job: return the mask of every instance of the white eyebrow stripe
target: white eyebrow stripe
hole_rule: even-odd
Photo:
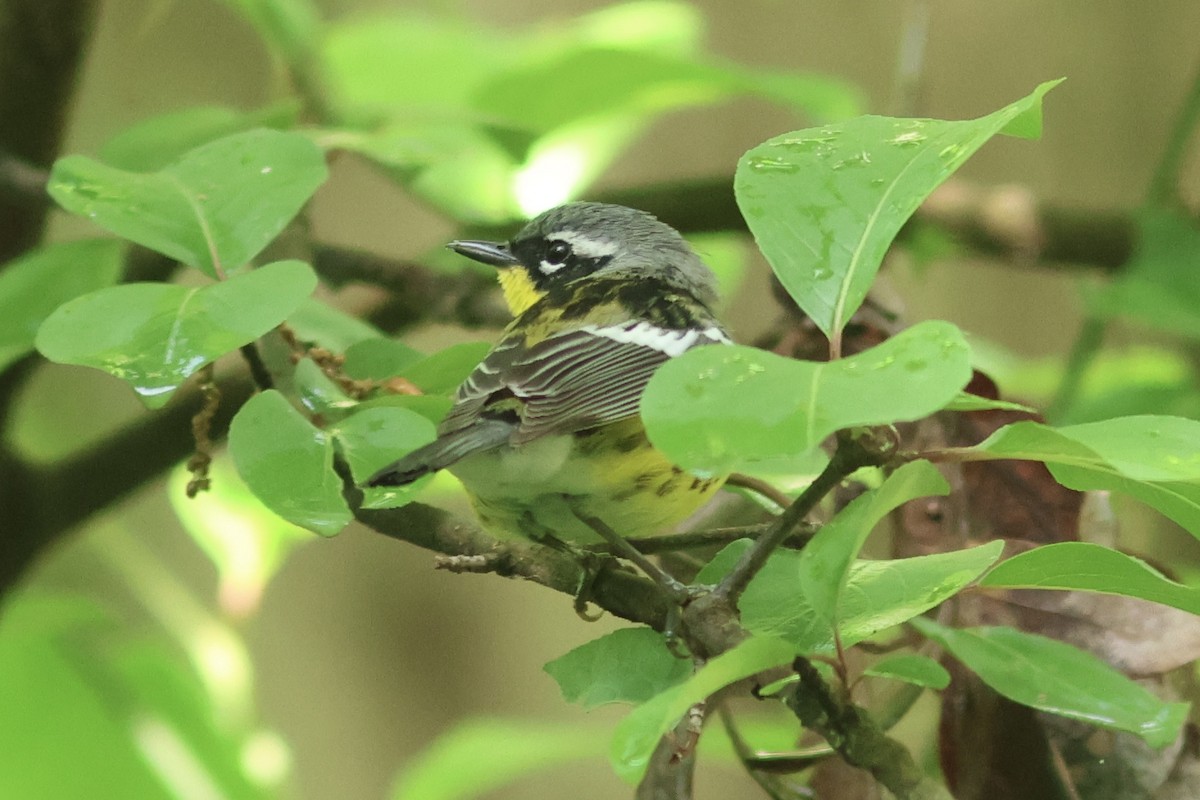
[[[592,259],[613,256],[619,248],[616,242],[592,239],[572,231],[560,231],[547,234],[545,238],[549,241],[561,241],[571,245],[575,254],[582,257]]]
[[[646,321],[640,321],[635,324],[600,327],[592,325],[582,326],[584,331],[621,343],[639,345],[654,349],[670,357],[676,357],[697,344],[699,339],[706,339],[711,343],[731,344],[729,338],[718,328],[668,330]]]

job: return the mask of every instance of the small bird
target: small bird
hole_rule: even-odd
[[[596,520],[624,538],[659,533],[690,515],[723,484],[725,476],[697,476],[673,464],[649,442],[639,415],[640,396],[658,366],[694,347],[731,343],[712,310],[717,298],[715,278],[677,231],[645,212],[617,205],[577,201],[546,211],[527,224],[510,242],[452,241],[446,246],[462,255],[497,268],[505,300],[514,317],[498,343],[460,386],[436,439],[378,472],[365,483],[369,486],[400,486],[444,468],[460,478],[484,527],[541,541],[582,543],[598,541]]]

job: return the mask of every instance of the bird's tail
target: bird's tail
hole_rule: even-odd
[[[491,419],[484,419],[471,426],[444,434],[433,442],[414,451],[372,475],[363,485],[370,487],[401,486],[450,466],[468,456],[506,444],[514,428],[513,422]]]

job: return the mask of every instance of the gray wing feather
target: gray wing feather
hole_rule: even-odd
[[[562,332],[527,348],[518,336],[502,341],[460,387],[455,405],[439,429],[443,434],[469,427],[479,419],[480,412],[497,396],[513,396],[523,401],[521,420],[511,435],[510,444],[521,444],[548,434],[567,433],[623,419],[636,415],[642,391],[657,368],[672,356],[648,344],[620,341],[586,330]],[[698,337],[696,345],[717,343],[717,339]]]
[[[516,427],[516,423],[498,419],[479,419],[471,426],[440,436],[437,440],[410,453],[403,458],[380,470],[365,482],[369,486],[399,486],[407,484],[425,475],[447,467],[469,455],[501,446],[509,439]]]

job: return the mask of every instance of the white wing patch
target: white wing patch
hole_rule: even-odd
[[[640,321],[634,324],[601,327],[588,325],[583,327],[585,331],[617,342],[645,346],[661,352],[670,357],[677,357],[695,345],[715,343],[732,344],[723,331],[716,327],[710,327],[702,330],[694,329],[671,330],[665,329],[646,321]]]

